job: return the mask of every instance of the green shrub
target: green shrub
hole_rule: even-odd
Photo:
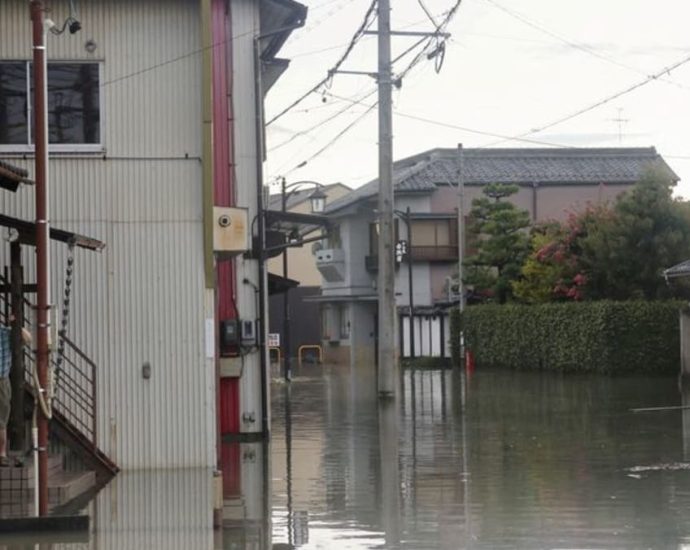
[[[453,353],[458,355],[460,326],[464,327],[465,343],[474,354],[478,369],[483,366],[518,369],[542,369],[566,372],[597,372],[610,374],[643,373],[676,374],[680,369],[679,311],[682,305],[678,302],[629,301],[625,302],[598,301],[594,302],[530,305],[491,305],[473,306],[466,309],[461,319],[456,311],[451,317],[452,345]]]

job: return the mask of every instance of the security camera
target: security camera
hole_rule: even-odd
[[[74,34],[81,30],[82,27],[80,22],[77,20],[73,19],[69,24],[69,28],[70,34]]]

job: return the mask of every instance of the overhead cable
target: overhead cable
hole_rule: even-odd
[[[591,48],[568,39],[542,26],[523,15],[504,6],[493,0],[484,0],[497,9],[518,20],[524,24],[565,44],[606,62],[639,74],[647,75],[646,72],[635,67],[619,61],[609,56],[602,54]],[[660,78],[660,80],[667,83],[681,88],[688,89],[688,87],[671,80]]]
[[[357,43],[364,34],[364,31],[374,22],[377,0],[372,0],[363,20],[351,39],[345,51],[323,79],[318,82],[306,92],[276,115],[266,122],[266,126],[268,126],[283,116],[308,97],[330,81],[334,72],[338,70],[347,59]]]
[[[648,84],[657,80],[662,76],[690,62],[690,55],[687,56],[669,66],[664,68],[641,81],[625,89],[604,98],[586,107],[580,109],[549,123],[533,129],[512,138],[520,138],[540,132],[580,116],[595,109],[636,90]],[[492,143],[491,146],[497,143]]]

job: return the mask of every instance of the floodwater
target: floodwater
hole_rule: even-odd
[[[373,380],[364,372],[332,369],[323,376],[300,375],[290,388],[280,388],[274,393],[273,492],[273,540],[305,548],[586,549],[690,548],[690,418],[685,410],[631,412],[637,408],[679,406],[683,402],[675,378],[610,378],[515,372],[477,372],[468,381],[457,371],[406,371],[400,406],[376,406]]]
[[[273,383],[273,430],[271,443],[224,443],[223,530],[212,531],[213,492],[210,472],[204,470],[122,473],[88,507],[95,531],[81,540],[46,538],[40,548],[71,549],[311,549],[407,548],[412,549],[690,549],[690,409],[677,408],[690,402],[690,392],[682,396],[675,379],[642,377],[611,378],[516,372],[477,372],[468,379],[458,370],[404,372],[400,399],[393,403],[378,403],[371,369],[309,367],[297,371],[292,384]],[[12,541],[0,534],[0,548],[25,548],[37,539]],[[659,407],[677,407],[669,410],[634,411]]]

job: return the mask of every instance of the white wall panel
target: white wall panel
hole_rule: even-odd
[[[123,468],[211,466],[214,462],[214,418],[209,422],[209,409],[215,401],[213,374],[204,362],[204,291],[200,146],[201,76],[198,4],[195,0],[94,0],[80,3],[81,33],[49,38],[49,59],[101,61],[102,137],[104,151],[97,155],[54,156],[50,166],[51,222],[56,226],[104,240],[108,246],[101,254],[77,250],[69,335],[99,366],[99,444]],[[0,59],[28,59],[31,54],[27,1],[1,0],[0,5]],[[1,213],[33,219],[34,189],[25,186],[16,194],[0,193]],[[53,244],[53,286],[56,300],[61,297],[66,247]],[[54,2],[53,20],[64,18],[67,2]],[[27,278],[32,280],[33,250],[24,250]],[[32,160],[10,156],[9,161],[33,171]],[[140,367],[148,360],[154,369],[150,380],[143,380]],[[86,39],[94,39],[99,46],[92,56],[83,49]],[[7,247],[0,246],[0,261],[6,263]]]
[[[235,130],[234,146],[237,206],[247,207],[249,220],[254,220],[257,212],[256,195],[257,167],[255,101],[254,84],[253,37],[259,34],[259,20],[258,3],[252,0],[236,0],[232,2],[233,74],[232,96]],[[261,394],[260,352],[252,352],[243,358],[243,373],[240,385],[240,409],[241,431],[246,432],[259,432],[262,428],[261,403],[258,398]],[[237,290],[238,308],[241,317],[254,320],[258,318],[256,289],[259,285],[258,267],[256,261],[241,258],[236,261],[238,286]],[[254,422],[245,422],[242,417],[246,414],[254,417]],[[246,278],[252,284],[242,284]],[[252,229],[256,233],[256,225],[252,223]]]

